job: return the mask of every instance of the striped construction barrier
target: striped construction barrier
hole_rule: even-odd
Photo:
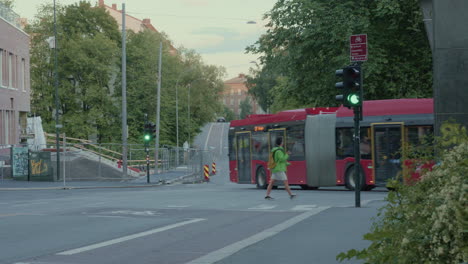
[[[216,164],[214,161],[212,164],[212,168],[211,175],[215,175],[216,173]]]
[[[208,182],[210,180],[209,171],[209,165],[204,165],[204,180]]]

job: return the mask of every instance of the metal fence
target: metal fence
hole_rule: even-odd
[[[55,145],[0,145],[0,179],[8,181],[30,181],[69,182],[112,182],[130,185],[151,183],[188,182],[195,183],[204,181],[203,166],[212,164],[214,157],[212,151],[207,150],[175,148],[160,148],[158,154],[158,161],[155,163],[155,148],[149,149],[149,162],[146,158],[147,154],[143,144],[127,144],[127,174],[124,173],[122,154],[123,144],[101,144],[80,142],[68,144],[65,139],[65,144],[62,140],[60,151],[56,152]],[[59,173],[57,167],[57,152],[60,156]]]

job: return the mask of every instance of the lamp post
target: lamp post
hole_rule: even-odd
[[[61,125],[59,123],[59,103],[58,82],[59,82],[58,77],[58,66],[57,43],[57,33],[56,10],[56,1],[54,0],[53,4],[54,22],[54,75],[55,97],[55,120],[56,126],[55,124],[56,130],[56,149],[57,161],[56,159],[57,165],[56,163],[57,171],[57,179],[61,178],[60,177],[60,146],[59,141],[60,129]]]

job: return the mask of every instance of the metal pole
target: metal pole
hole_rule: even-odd
[[[176,167],[178,167],[179,163],[179,132],[178,115],[178,81],[177,79],[176,86],[176,90],[175,88],[176,96]]]
[[[190,96],[191,84],[189,84],[188,95],[188,142],[190,147],[190,144],[191,140],[190,136],[191,132],[190,134],[190,124],[191,126],[190,117]]]
[[[55,112],[56,134],[56,143],[57,165],[56,163],[57,169],[57,181],[60,177],[60,145],[59,141],[60,129],[61,125],[59,123],[59,96],[58,87],[59,83],[58,76],[58,60],[57,47],[58,49],[57,42],[57,32],[56,9],[56,1],[54,0],[54,71],[55,99]]]
[[[361,187],[360,178],[360,132],[359,120],[360,112],[360,107],[354,107],[354,148],[355,164],[354,168],[355,186],[355,207],[360,207],[360,191]]]
[[[126,33],[125,16],[126,18],[125,11],[125,2],[122,5],[122,144],[123,142],[122,156],[123,176],[127,178],[127,132],[128,134],[127,127],[127,110],[126,87]]]
[[[159,60],[158,73],[157,97],[157,107],[156,114],[157,112],[156,129],[155,150],[155,173],[158,173],[157,168],[158,164],[159,148],[160,126],[160,104],[161,84],[161,77],[162,57],[162,42],[160,42]]]
[[[150,171],[149,164],[150,166],[149,153],[149,143],[146,139],[144,142],[144,144],[146,155],[146,163],[147,179],[147,183],[150,183]],[[148,116],[145,112],[144,117],[144,121],[145,133],[149,133],[148,132],[146,129],[148,124]]]
[[[360,71],[361,76],[360,81],[360,92],[359,96],[362,103],[361,106],[354,107],[354,136],[355,134],[354,143],[355,169],[354,173],[355,179],[355,207],[361,207],[361,200],[360,193],[361,189],[360,164],[360,122],[359,122],[362,118],[363,113],[362,112],[363,106],[362,108],[364,98],[363,95],[363,79],[364,77],[362,63],[358,63]]]
[[[66,185],[66,172],[65,168],[66,152],[66,135],[67,134],[63,133],[63,151],[64,155],[63,164],[63,186],[65,189]]]

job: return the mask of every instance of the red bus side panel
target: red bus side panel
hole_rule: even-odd
[[[288,183],[291,184],[296,185],[300,185],[307,184],[306,166],[306,162],[304,161],[288,161],[291,165],[287,167],[287,171]]]

